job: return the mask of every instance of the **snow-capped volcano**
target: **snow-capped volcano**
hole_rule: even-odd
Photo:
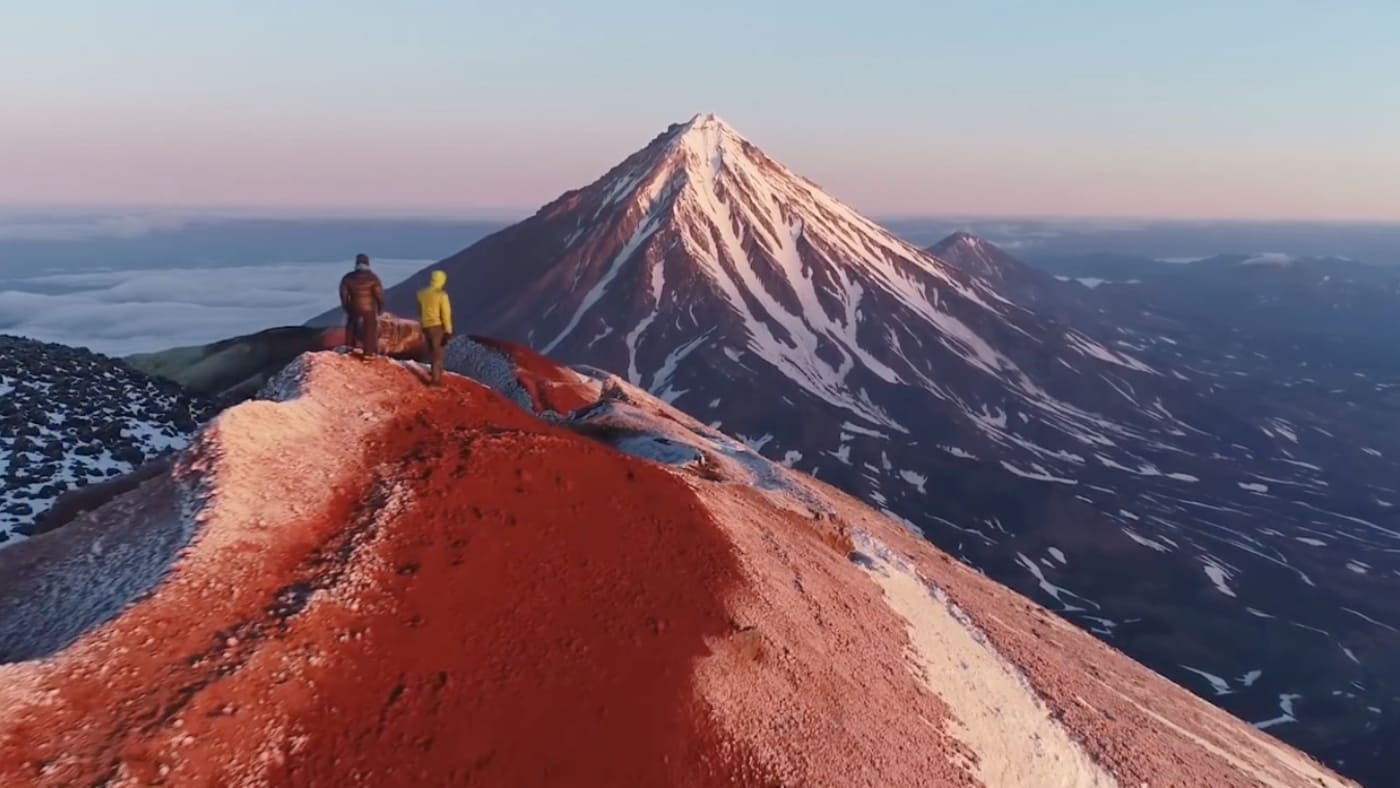
[[[629,379],[673,400],[693,389],[692,371],[759,364],[865,427],[904,434],[907,430],[874,393],[880,388],[919,389],[946,400],[966,402],[960,389],[994,384],[1063,432],[1099,431],[1098,420],[1059,403],[1017,362],[1018,348],[1037,359],[1048,350],[1110,370],[1156,374],[1137,359],[1073,332],[1050,333],[984,280],[907,244],[775,161],[711,114],[672,127],[594,184],[564,195],[533,217],[444,262],[455,304],[481,329],[513,336],[553,353],[625,372]],[[390,292],[391,304],[408,311],[417,279]]]
[[[1166,337],[1114,321],[1061,295],[1074,288],[1026,268],[983,240],[963,235],[930,252],[909,245],[770,157],[725,123],[707,114],[671,127],[595,182],[561,196],[532,216],[441,262],[461,329],[531,345],[567,362],[606,369],[738,437],[766,457],[824,479],[897,517],[964,560],[1040,600],[1154,667],[1297,744],[1321,753],[1354,752],[1376,738],[1387,715],[1400,713],[1400,671],[1372,667],[1400,662],[1400,595],[1385,593],[1400,577],[1400,531],[1387,482],[1400,468],[1382,446],[1363,456],[1345,432],[1299,409],[1269,406],[1244,379],[1201,371]],[[409,315],[426,272],[388,291],[391,308]],[[1201,676],[1251,678],[1221,693]]]
[[[474,329],[523,341],[555,355],[614,370],[670,401],[713,415],[758,441],[766,434],[791,451],[793,463],[826,451],[847,463],[852,436],[909,436],[941,446],[949,457],[1013,449],[1029,459],[1014,465],[1025,476],[1051,479],[1069,476],[1090,450],[1114,454],[1118,446],[1182,431],[1166,411],[1146,408],[1126,394],[1134,379],[1175,380],[1124,350],[1044,319],[1002,294],[989,280],[902,241],[763,153],[720,119],[705,114],[671,128],[594,183],[557,199],[530,218],[443,262],[456,307]],[[776,401],[734,397],[733,385],[758,380]],[[390,305],[409,311],[417,279],[390,290]],[[877,453],[862,459],[888,471],[889,457]],[[1074,404],[1090,397],[1099,404],[1093,411]],[[820,408],[820,419],[802,409]]]

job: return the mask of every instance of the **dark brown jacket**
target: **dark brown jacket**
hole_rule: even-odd
[[[348,313],[359,314],[380,314],[383,310],[383,290],[381,280],[371,270],[357,270],[344,275],[340,285],[340,296],[342,308]]]

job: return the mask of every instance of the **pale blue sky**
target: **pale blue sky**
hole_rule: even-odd
[[[586,183],[670,124],[701,111],[718,113],[761,147],[866,212],[1400,219],[1400,5],[1386,0],[1333,3],[1298,0],[990,2],[766,0],[535,2],[125,0],[0,0],[0,203],[239,205],[447,212],[532,209],[568,188]]]

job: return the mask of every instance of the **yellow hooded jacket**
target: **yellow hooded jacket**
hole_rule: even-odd
[[[446,334],[453,334],[450,300],[444,289],[447,278],[445,271],[435,270],[430,274],[430,283],[428,287],[418,291],[417,296],[420,314],[420,323],[424,329],[441,326]]]

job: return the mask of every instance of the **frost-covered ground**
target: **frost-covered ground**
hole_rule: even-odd
[[[203,405],[187,397],[174,385],[153,380],[109,358],[78,349],[0,335],[0,545],[20,537],[65,492],[127,473],[145,462],[186,445],[198,421],[207,415]]]

